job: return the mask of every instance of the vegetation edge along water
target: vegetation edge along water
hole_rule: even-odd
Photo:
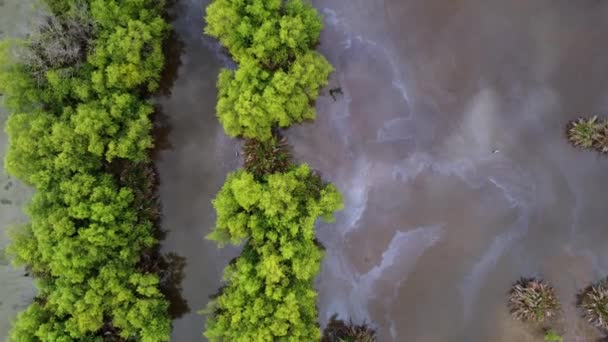
[[[244,168],[230,174],[213,202],[217,215],[216,227],[207,237],[219,244],[244,244],[242,254],[228,265],[224,273],[224,286],[206,308],[207,323],[204,335],[211,341],[320,341],[321,333],[317,322],[316,293],[313,282],[319,271],[323,251],[315,236],[315,223],[319,217],[331,222],[334,212],[342,208],[342,199],[336,187],[326,182],[306,164],[299,165],[293,161],[289,146],[279,130],[315,117],[314,103],[321,87],[326,85],[332,68],[328,61],[315,50],[322,27],[322,18],[309,2],[301,0],[248,0],[244,1],[214,0],[207,8],[205,33],[218,39],[238,65],[236,70],[222,69],[217,84],[218,90],[217,117],[228,135],[245,139],[243,151]]]
[[[23,41],[2,41],[0,57],[0,91],[4,96],[3,105],[11,112],[6,126],[9,142],[5,165],[8,172],[36,190],[26,210],[32,222],[12,229],[9,252],[15,264],[23,266],[34,276],[38,293],[32,304],[15,319],[8,341],[169,341],[171,324],[168,312],[169,304],[160,290],[161,279],[155,272],[157,266],[150,258],[158,244],[157,232],[158,206],[155,193],[155,174],[149,156],[153,143],[150,117],[154,110],[148,98],[157,88],[164,62],[162,45],[170,26],[163,18],[165,2],[156,0],[47,0],[49,14],[42,17],[30,37]]]

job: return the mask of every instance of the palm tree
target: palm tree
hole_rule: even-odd
[[[511,314],[516,320],[535,323],[543,323],[556,317],[560,311],[560,305],[553,288],[544,281],[539,279],[531,278],[520,278],[512,287],[509,293],[509,298],[508,305]]]
[[[594,116],[590,118],[580,118],[577,120],[570,122],[567,133],[568,139],[572,145],[576,147],[587,148],[587,149],[596,147],[596,143],[601,136],[603,132],[602,128],[605,127],[605,124],[598,122],[598,116]]]
[[[345,321],[337,319],[337,315],[333,315],[324,331],[322,342],[376,342],[377,338],[376,335],[376,331],[366,324],[356,325],[351,322],[347,323]]]
[[[591,324],[603,330],[608,331],[608,279],[604,279],[589,286],[579,294],[578,301],[578,305],[582,312],[583,317]]]

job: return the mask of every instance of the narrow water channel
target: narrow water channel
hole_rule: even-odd
[[[165,253],[174,253],[185,260],[181,294],[188,307],[178,305],[177,315],[173,328],[173,341],[201,341],[205,318],[196,312],[205,308],[210,296],[216,293],[221,284],[222,272],[228,261],[239,254],[237,250],[229,248],[218,249],[214,243],[203,239],[215,225],[215,214],[210,203],[223,183],[228,172],[236,169],[239,165],[237,140],[228,138],[215,117],[216,89],[216,80],[220,67],[229,65],[230,61],[221,55],[218,43],[203,35],[203,9],[209,1],[189,0],[179,0],[173,8],[174,28],[182,50],[177,60],[169,61],[170,68],[178,70],[169,94],[158,99],[162,113],[158,121],[160,126],[159,145],[160,151],[157,158],[157,166],[160,179],[159,192],[162,204],[162,228],[168,232],[162,248]]]

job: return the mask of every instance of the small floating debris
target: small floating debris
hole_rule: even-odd
[[[493,149],[495,150],[492,150],[492,154],[496,154],[500,152],[501,151],[497,149]]]
[[[334,101],[337,101],[336,95],[343,95],[343,91],[342,91],[341,87],[337,87],[335,88],[331,88],[329,91],[330,96],[331,96]]]

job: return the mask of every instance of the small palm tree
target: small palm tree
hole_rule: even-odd
[[[591,148],[595,147],[597,139],[600,137],[600,132],[604,124],[598,122],[598,116],[594,116],[590,118],[580,118],[577,120],[570,122],[567,133],[568,139],[573,146],[584,148]]]
[[[356,325],[351,322],[347,323],[342,320],[338,320],[334,314],[331,318],[325,330],[322,338],[322,342],[377,342],[376,331],[366,324]]]
[[[602,153],[608,153],[608,123],[604,122],[600,127],[595,138],[595,143],[594,145],[595,149]]]
[[[608,279],[604,279],[588,287],[579,294],[578,305],[582,312],[583,317],[590,323],[599,328],[608,331]]]
[[[516,320],[535,323],[543,323],[556,317],[560,311],[560,305],[556,295],[554,289],[543,280],[532,278],[520,278],[512,287],[509,293],[509,297],[508,306],[512,315]]]

